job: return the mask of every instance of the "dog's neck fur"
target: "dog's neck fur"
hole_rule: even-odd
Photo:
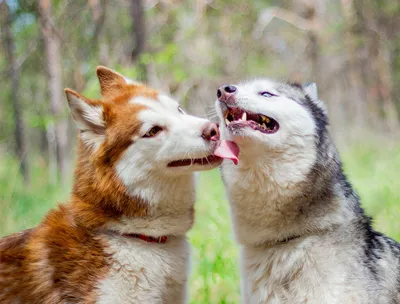
[[[237,238],[241,244],[249,246],[258,246],[283,241],[290,238],[315,234],[330,230],[351,219],[351,206],[345,206],[343,190],[334,185],[333,180],[335,175],[329,172],[336,171],[341,174],[340,164],[335,163],[333,155],[337,152],[332,145],[330,150],[333,156],[325,160],[328,165],[335,167],[335,170],[324,172],[322,167],[318,164],[317,155],[311,159],[312,147],[309,155],[287,153],[290,149],[282,151],[272,151],[262,147],[252,148],[242,145],[239,166],[235,167],[228,163],[224,163],[223,176],[228,192],[231,204],[233,223]]]
[[[124,186],[113,170],[113,164],[101,160],[95,164],[91,161],[89,152],[80,140],[79,147],[79,156],[76,169],[76,175],[72,198],[72,208],[74,216],[80,224],[92,229],[109,230],[119,233],[139,233],[156,237],[164,235],[172,235],[183,236],[193,226],[195,193],[194,176],[191,174],[168,178],[161,178],[154,176],[148,176],[144,179],[138,180],[128,187]]]

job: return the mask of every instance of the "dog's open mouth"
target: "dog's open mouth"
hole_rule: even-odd
[[[210,155],[204,158],[178,160],[168,163],[168,167],[178,167],[196,165],[206,166],[207,165],[217,165],[222,163],[223,159],[228,159],[232,161],[236,166],[239,161],[238,157],[239,153],[239,148],[237,144],[231,141],[227,140],[220,140],[212,155]]]
[[[219,157],[214,155],[210,155],[210,156],[204,158],[192,159],[186,159],[174,161],[169,163],[168,166],[169,167],[176,167],[196,165],[211,165],[222,162],[222,158]]]
[[[225,113],[225,120],[226,126],[236,127],[245,126],[251,127],[253,129],[265,133],[271,134],[277,132],[279,128],[278,122],[274,119],[270,117],[260,114],[250,113],[238,108],[229,108]]]

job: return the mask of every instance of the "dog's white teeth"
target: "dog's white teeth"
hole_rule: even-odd
[[[228,125],[230,124],[230,122],[227,118],[225,119],[226,125]]]
[[[265,129],[267,128],[265,123],[264,123],[260,126]]]
[[[245,112],[243,112],[241,120],[242,119],[243,121],[247,121],[247,113]]]

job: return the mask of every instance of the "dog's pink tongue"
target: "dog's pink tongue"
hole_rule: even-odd
[[[214,153],[214,155],[224,159],[228,159],[232,160],[235,165],[237,165],[239,161],[238,157],[239,153],[239,148],[235,142],[224,140],[220,140],[220,144],[217,148]]]

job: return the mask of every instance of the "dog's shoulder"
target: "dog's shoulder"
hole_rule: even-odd
[[[105,252],[104,244],[94,234],[75,223],[65,207],[61,206],[49,212],[44,220],[38,227],[20,232],[0,240],[0,302],[4,301],[19,300],[23,302],[36,303],[37,299],[41,299],[42,303],[52,303],[63,300],[93,302],[96,296],[93,291],[97,283],[105,274],[108,264],[108,256]]]
[[[20,292],[20,288],[24,286],[27,283],[25,267],[27,256],[26,246],[34,230],[35,229],[28,229],[0,239],[0,303],[10,302],[14,299],[14,295]]]
[[[5,237],[0,240],[0,264],[12,263],[17,258],[22,258],[23,251],[26,244],[28,240],[34,229],[27,229],[22,231]]]

